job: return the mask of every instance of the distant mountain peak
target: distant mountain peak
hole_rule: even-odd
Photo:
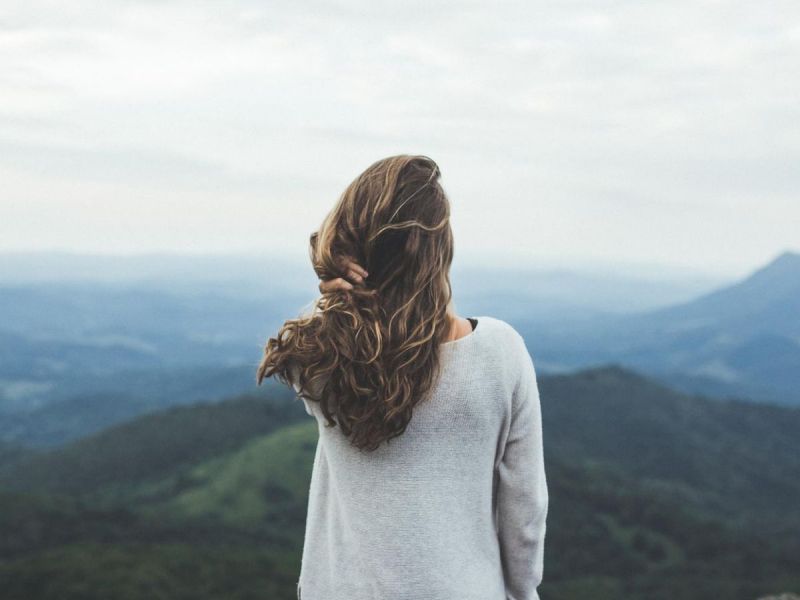
[[[785,251],[768,263],[756,271],[744,281],[753,280],[757,281],[761,280],[776,281],[800,281],[800,253],[789,251]]]
[[[702,316],[706,323],[726,318],[733,318],[741,320],[763,319],[765,312],[772,316],[776,314],[783,331],[786,319],[782,316],[795,310],[800,292],[800,252],[785,251],[743,279],[731,285],[721,288],[687,304],[665,309],[661,314],[669,314],[674,319],[676,314],[697,319]]]
[[[764,267],[764,269],[768,269],[776,267],[783,268],[787,267],[800,269],[800,252],[788,251],[784,251]]]

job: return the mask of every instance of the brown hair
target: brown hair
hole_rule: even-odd
[[[452,295],[449,273],[454,251],[449,202],[439,182],[440,172],[435,162],[426,156],[397,155],[375,162],[349,184],[317,232],[310,236],[310,255],[314,270],[322,280],[345,275],[340,271],[341,257],[350,257],[369,272],[364,284],[323,294],[317,299],[310,314],[286,321],[276,336],[266,341],[263,360],[257,370],[257,383],[273,375],[287,385],[297,384],[305,398],[319,404],[329,426],[339,425],[343,434],[359,449],[373,450],[404,432],[411,419],[413,407],[424,399],[439,373],[439,344],[449,339],[451,324],[448,313]]]

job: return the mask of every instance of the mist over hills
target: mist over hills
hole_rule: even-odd
[[[0,425],[0,438],[38,446],[56,445],[132,417],[180,402],[191,402],[254,389],[254,373],[265,342],[286,319],[298,313],[318,296],[316,277],[309,266],[261,256],[187,256],[165,255],[125,256],[88,256],[59,253],[5,253],[0,263]],[[582,318],[686,297],[713,284],[707,277],[680,271],[655,280],[627,270],[603,272],[510,268],[497,268],[454,267],[453,280],[460,308],[473,314],[498,314],[512,322],[520,315],[547,322],[555,315],[578,315]]]
[[[800,254],[786,252],[744,279],[688,302],[648,312],[597,319],[590,323],[559,323],[550,330],[546,324],[522,324],[528,340],[546,367],[566,369],[614,361],[655,376],[672,385],[690,391],[800,405]]]
[[[652,318],[673,319],[683,322],[688,326],[701,327],[709,324],[741,329],[743,335],[768,333],[784,336],[796,340],[800,339],[800,282],[800,253],[785,252],[743,280],[705,295],[693,301],[665,308],[654,312]]]
[[[125,274],[110,257],[55,260],[35,254],[34,269],[25,283],[19,274],[27,259],[0,270],[20,280],[0,286],[0,439],[40,447],[65,443],[133,417],[174,405],[250,391],[255,389],[254,374],[266,339],[317,296],[313,271],[304,276],[280,262],[262,267],[270,277],[246,279],[263,262],[258,258],[221,257],[165,258],[160,268],[152,259],[128,257],[132,272]],[[645,280],[630,276],[551,271],[465,268],[453,275],[457,303],[461,314],[491,314],[507,320],[523,333],[540,372],[561,372],[614,362],[651,375],[676,388],[718,397],[734,397],[792,405],[800,402],[800,255],[788,251],[744,280],[708,291],[709,281],[699,279]],[[656,309],[618,313],[624,307],[651,306],[657,296],[684,299]],[[696,286],[708,292],[688,300]],[[108,281],[100,279],[117,266],[117,274]],[[51,280],[60,269],[62,280]]]
[[[231,254],[185,255],[169,254],[117,255],[93,255],[56,252],[0,253],[0,282],[7,286],[33,287],[43,284],[78,284],[84,286],[171,291],[180,293],[213,291],[239,297],[275,297],[314,294],[317,282],[308,260],[268,255]],[[458,298],[479,297],[492,290],[504,297],[519,295],[538,300],[527,310],[537,310],[538,305],[552,309],[563,303],[593,311],[626,312],[663,306],[692,298],[725,282],[725,277],[700,270],[650,265],[605,264],[601,267],[594,265],[540,265],[533,260],[527,265],[515,265],[504,262],[488,266],[477,266],[456,259],[451,270],[451,279]]]

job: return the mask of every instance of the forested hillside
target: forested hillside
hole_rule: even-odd
[[[127,598],[257,598],[293,599],[299,565],[308,488],[317,435],[316,424],[291,397],[262,398],[243,396],[222,403],[178,408],[141,418],[58,449],[25,455],[6,452],[0,476],[3,540],[0,544],[0,585],[10,599]],[[566,376],[540,378],[548,479],[551,497],[542,599],[704,599],[714,597],[749,600],[771,593],[800,590],[800,459],[792,449],[800,429],[800,410],[690,398],[625,370],[613,366]]]

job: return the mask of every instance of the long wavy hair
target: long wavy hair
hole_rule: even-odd
[[[310,236],[310,258],[318,278],[325,280],[343,276],[341,259],[346,256],[361,265],[369,272],[364,284],[356,283],[352,289],[324,293],[316,300],[310,313],[286,321],[276,336],[268,339],[257,373],[257,383],[271,376],[290,386],[297,384],[303,397],[319,404],[328,426],[339,425],[342,433],[359,449],[371,451],[405,432],[415,407],[434,383],[440,372],[439,345],[450,337],[452,324],[448,316],[452,295],[449,273],[454,251],[449,202],[439,181],[441,174],[436,162],[425,156],[399,155],[376,161],[350,183],[316,232]]]

